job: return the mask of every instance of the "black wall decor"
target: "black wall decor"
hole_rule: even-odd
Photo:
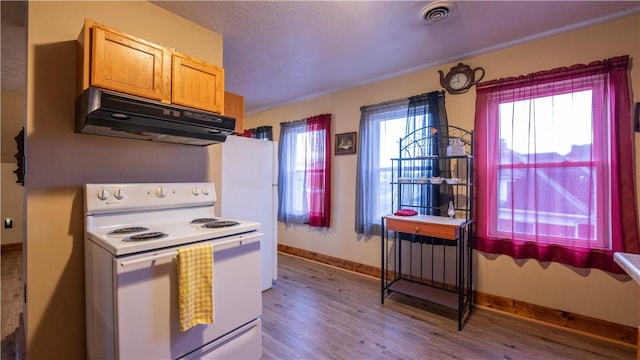
[[[14,137],[17,147],[17,153],[14,155],[17,161],[17,167],[14,171],[14,175],[15,173],[17,178],[16,182],[23,186],[24,186],[24,178],[25,174],[24,163],[24,126],[18,134],[18,135]]]

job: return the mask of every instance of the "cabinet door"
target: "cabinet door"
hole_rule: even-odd
[[[203,110],[222,114],[224,110],[224,73],[223,69],[211,64],[174,52],[173,56],[172,77],[172,103]]]
[[[129,94],[166,102],[170,101],[170,64],[171,54],[169,50],[143,40],[96,25],[93,29],[91,60],[91,85]]]
[[[235,128],[235,133],[242,133],[244,130],[243,122],[244,118],[244,98],[243,96],[228,92],[224,92],[224,115],[235,118],[236,119]]]

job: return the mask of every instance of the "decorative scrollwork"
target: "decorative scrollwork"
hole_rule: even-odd
[[[17,136],[14,137],[17,147],[17,151],[14,156],[17,161],[17,168],[13,171],[17,178],[16,182],[23,186],[24,186],[25,169],[24,166],[25,159],[24,158],[24,126],[20,131]]]

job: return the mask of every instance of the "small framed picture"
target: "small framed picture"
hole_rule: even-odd
[[[350,133],[335,134],[335,155],[356,154],[356,132],[348,132]]]

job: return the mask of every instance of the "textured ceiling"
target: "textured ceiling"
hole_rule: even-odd
[[[430,1],[152,1],[157,5],[223,35],[226,90],[245,96],[245,108],[248,113],[321,95],[393,76],[458,60],[477,54],[630,14],[640,12],[640,1],[455,1],[456,9],[446,21],[428,25],[419,19],[419,11]],[[26,38],[24,20],[24,2],[2,1],[2,64],[1,83],[4,90],[23,90],[25,86]]]
[[[420,20],[419,12],[429,1],[152,1],[157,5],[223,35],[224,39],[224,59],[226,90],[245,96],[245,109],[248,113],[325,94],[404,73],[459,60],[474,55],[640,11],[640,1],[455,1],[456,9],[446,21],[428,24]]]

